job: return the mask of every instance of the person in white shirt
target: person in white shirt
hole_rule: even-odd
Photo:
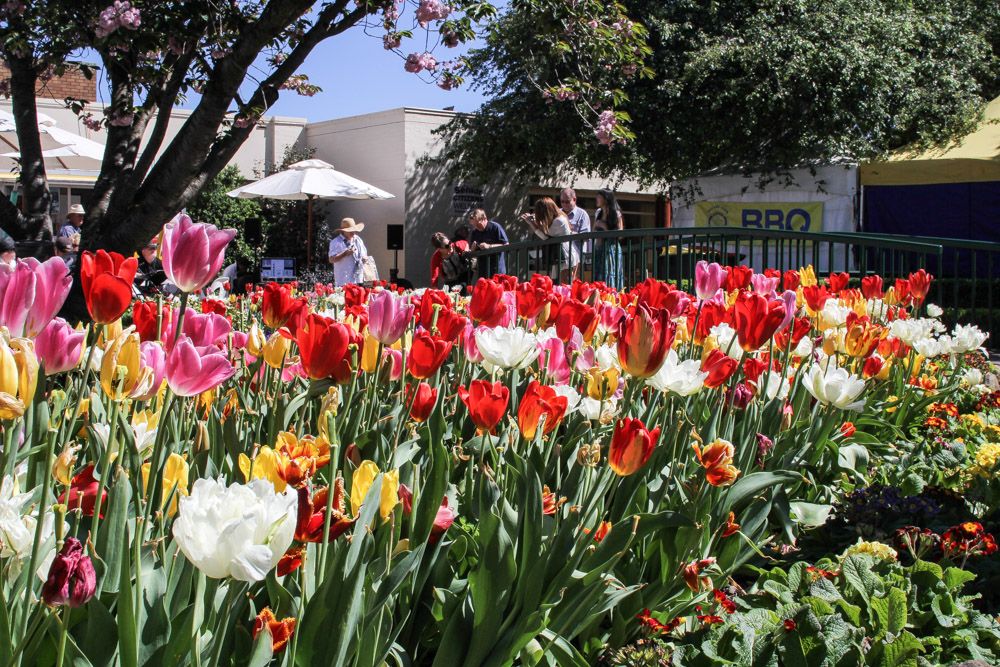
[[[572,234],[567,216],[555,203],[550,197],[543,197],[536,201],[534,208],[534,213],[526,213],[521,216],[529,225],[538,237],[544,239]],[[549,258],[545,263],[549,265],[551,277],[563,283],[571,283],[571,267],[579,265],[579,253],[572,243],[566,242],[557,245],[553,244],[544,249],[549,251],[542,254]]]
[[[335,284],[339,287],[348,284],[360,284],[364,282],[364,263],[368,255],[367,249],[364,243],[357,233],[364,229],[364,223],[357,223],[351,218],[343,218],[339,232],[331,241],[329,245],[328,256],[329,261],[334,267]]]
[[[560,193],[560,208],[567,215],[573,235],[591,232],[591,220],[588,212],[577,206],[577,197],[575,191],[571,188],[564,188]],[[590,241],[581,242],[577,241],[573,243],[580,261],[571,268],[571,277],[574,281],[579,276],[580,268],[586,254],[590,252]]]

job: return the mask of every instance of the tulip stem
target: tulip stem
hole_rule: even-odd
[[[68,605],[63,607],[60,625],[60,631],[58,649],[55,667],[62,667],[65,654],[65,649],[68,630],[69,617],[71,609]]]
[[[42,530],[45,522],[45,508],[47,504],[53,478],[51,472],[55,456],[54,454],[57,432],[51,429],[49,433],[45,472],[43,476],[43,486],[39,501],[39,515],[37,520],[29,562],[26,580],[21,622],[22,638],[26,630],[31,600],[32,584],[35,580],[35,572],[38,566]]]
[[[175,344],[178,338],[180,337],[189,294],[188,292],[183,292],[181,293],[178,317],[174,334],[171,340],[171,345]]]
[[[143,515],[144,522],[143,527],[150,524],[151,509],[154,504],[157,493],[161,493],[162,479],[162,450],[167,429],[167,419],[173,407],[175,397],[168,385],[165,393],[163,405],[160,412],[160,416],[152,455],[148,488],[146,495],[146,504]],[[142,539],[140,535],[137,539]]]
[[[95,505],[91,538],[94,544],[97,544],[103,496],[107,485],[107,478],[110,470],[111,452],[117,432],[120,408],[119,401],[113,399],[109,419],[109,430],[108,439],[101,463],[102,464]]]
[[[86,332],[84,338],[84,342],[88,344],[88,355],[85,363],[84,376],[80,387],[72,416],[68,422],[68,428],[70,431],[65,438],[60,436],[60,442],[64,442],[72,437],[73,434],[72,429],[82,410],[84,393],[89,386],[89,382],[92,371],[92,362],[96,345],[96,341],[90,343],[89,339],[93,331],[93,322],[87,324]],[[60,427],[60,432],[67,423],[65,420]]]
[[[222,649],[224,643],[228,632],[229,621],[238,596],[240,595],[244,587],[243,582],[231,580],[222,608],[222,613],[216,618],[215,631],[213,638],[213,647],[211,660],[209,664],[214,666],[220,664]]]

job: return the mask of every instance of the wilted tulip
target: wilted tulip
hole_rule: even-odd
[[[190,496],[180,499],[178,515],[173,524],[172,533],[181,550],[191,563],[210,578],[232,577],[241,581],[262,581],[283,556],[292,541],[296,525],[297,495],[291,488],[279,495],[268,481],[254,480],[245,485],[235,483],[227,487],[223,480],[201,478],[195,481]]]
[[[344,480],[339,476],[334,483],[334,498],[329,498],[329,487],[324,487],[315,492],[310,499],[308,488],[304,485],[297,487],[298,503],[298,511],[295,534],[295,539],[301,542],[322,542],[326,519],[328,502],[331,506],[330,523],[327,537],[330,542],[346,532],[356,521],[347,514],[344,504]]]
[[[205,223],[195,223],[185,214],[179,214],[170,222],[165,225],[162,235],[161,252],[163,268],[168,277],[178,289],[184,292],[193,292],[203,288],[218,274],[224,258],[226,246],[237,233],[235,229],[218,229],[213,225]]]
[[[65,504],[70,510],[80,509],[85,516],[94,516],[99,483],[94,476],[94,465],[90,464],[72,478],[68,494],[65,492],[58,497],[59,504]],[[101,507],[106,509],[108,491],[106,487],[101,494]]]
[[[609,465],[616,474],[623,476],[630,475],[636,472],[644,466],[651,456],[658,441],[661,429],[658,427],[650,431],[641,420],[626,417],[617,423],[608,454]]]
[[[82,543],[74,538],[68,536],[61,550],[56,556],[50,567],[48,577],[41,591],[42,600],[49,606],[57,606],[68,605],[75,608],[83,605],[94,596],[96,589],[96,573],[90,557],[85,555]]]

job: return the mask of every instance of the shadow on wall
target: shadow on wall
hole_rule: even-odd
[[[434,250],[429,241],[434,233],[441,232],[452,238],[457,227],[466,222],[466,204],[453,200],[454,186],[446,174],[448,166],[424,160],[417,165],[406,180],[405,262],[401,261],[401,273],[417,287],[427,287],[430,280],[430,263]],[[482,207],[490,218],[504,227],[511,242],[527,239],[530,231],[518,218],[528,207],[528,185],[513,179],[497,179],[482,187],[483,199]]]

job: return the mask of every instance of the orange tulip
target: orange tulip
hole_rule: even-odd
[[[706,470],[706,480],[714,486],[727,486],[733,483],[741,472],[732,465],[732,458],[735,452],[733,445],[729,441],[718,439],[701,451],[697,443],[692,444],[695,451],[698,461]]]
[[[568,398],[564,396],[558,396],[552,387],[542,385],[535,379],[528,386],[518,408],[518,425],[521,432],[526,439],[530,440],[534,438],[540,420],[544,415],[543,434],[548,435],[560,423],[564,416],[568,405]]]
[[[296,619],[291,617],[286,618],[278,621],[269,608],[265,607],[254,619],[253,636],[255,639],[259,633],[266,628],[270,634],[272,639],[272,652],[277,653],[284,650],[295,629]]]

